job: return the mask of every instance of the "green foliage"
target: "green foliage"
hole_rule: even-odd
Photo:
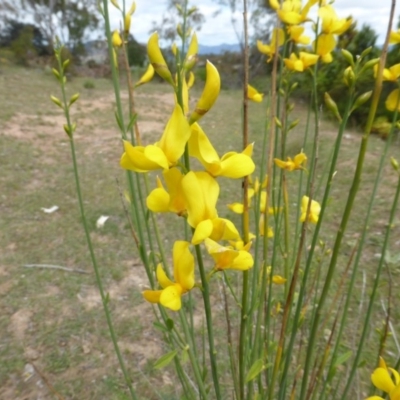
[[[18,64],[26,66],[28,63],[29,59],[36,55],[35,48],[33,44],[33,29],[29,26],[25,26],[21,31],[19,35],[16,39],[12,41],[10,47],[13,53],[14,53],[15,59]]]
[[[84,82],[83,87],[86,89],[93,89],[95,88],[95,84],[92,80],[88,80]]]
[[[128,40],[127,46],[127,50],[129,65],[132,66],[138,66],[142,67],[146,61],[147,55],[146,47],[138,42],[132,35],[129,35]]]
[[[337,105],[341,115],[344,111],[347,96],[343,94],[349,91],[343,80],[343,72],[349,65],[339,50],[344,47],[355,57],[359,56],[365,49],[371,47],[370,53],[365,57],[365,61],[379,57],[380,51],[376,43],[377,39],[377,35],[373,28],[367,25],[363,25],[361,29],[357,30],[353,24],[346,33],[339,37],[338,46],[333,55],[333,62],[321,65],[318,72],[318,80],[317,78],[319,105],[323,103],[324,92],[328,92]],[[369,69],[359,77],[356,83],[356,92],[361,94],[374,88],[374,81],[373,70]],[[352,113],[350,123],[356,126],[363,127],[369,111],[369,102],[366,102]],[[295,74],[293,81],[299,82],[300,96],[305,98],[309,97],[312,78],[309,74]],[[385,108],[384,102],[390,92],[394,88],[393,84],[389,82],[385,82],[383,87],[380,104],[378,104],[377,117],[383,117],[384,120],[391,115]],[[391,48],[388,54],[388,59],[387,66],[391,66],[400,61],[400,46],[396,45]]]

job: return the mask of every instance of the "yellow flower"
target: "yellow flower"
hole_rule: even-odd
[[[322,19],[322,32],[328,34],[332,34],[341,35],[351,26],[352,22],[352,18],[344,19],[339,19],[334,9],[331,5],[326,5],[322,7],[321,6],[318,13],[320,18]]]
[[[398,372],[392,368],[387,368],[386,364],[382,358],[380,358],[379,367],[375,369],[371,376],[371,380],[375,387],[381,390],[389,395],[389,400],[400,400],[400,377]],[[366,399],[367,400],[383,400],[383,398],[379,396],[373,396]]]
[[[148,82],[153,78],[154,74],[154,66],[153,68],[152,64],[149,64],[147,69],[140,79],[135,85],[135,87],[139,86]]]
[[[334,34],[323,34],[323,33],[318,36],[316,49],[315,46],[315,40],[313,43],[314,50],[316,54],[318,54],[321,58],[322,62],[327,63],[333,62],[333,58],[331,52],[335,49],[336,45],[336,41],[333,35]]]
[[[287,279],[282,277],[283,276],[277,275],[273,275],[272,278],[272,282],[277,285],[281,285],[285,283],[286,283]],[[268,266],[266,269],[266,273],[268,278],[268,282],[270,282],[271,268],[272,270],[271,266]]]
[[[206,135],[198,124],[194,123],[191,127],[191,135],[188,143],[190,155],[197,158],[202,164],[208,173],[215,177],[218,176],[223,176],[231,178],[241,178],[250,174],[254,171],[255,167],[254,163],[251,158],[253,144],[249,145],[242,153],[232,152],[227,153],[220,158]]]
[[[206,66],[206,81],[204,89],[199,99],[194,111],[190,117],[189,123],[192,124],[198,120],[204,115],[208,112],[215,102],[219,94],[220,90],[220,77],[218,71],[215,67],[211,62],[207,61]]]
[[[300,52],[298,57],[293,53],[291,54],[289,59],[284,59],[284,62],[287,68],[290,70],[301,72],[305,70],[309,67],[315,64],[318,60],[319,56],[315,54],[312,54],[304,52]]]
[[[392,44],[396,44],[400,43],[400,29],[396,31],[391,31],[390,34],[389,43]]]
[[[167,124],[160,141],[153,145],[143,146],[133,146],[128,141],[124,141],[124,147],[125,151],[122,156],[120,162],[122,168],[139,172],[147,172],[152,170],[163,169],[165,170],[176,165],[178,161],[184,152],[185,146],[190,136],[190,127],[179,105],[175,105],[173,113]]]
[[[155,70],[160,76],[172,85],[174,85],[173,79],[171,73],[161,52],[158,42],[158,33],[156,32],[150,36],[147,46],[147,50],[149,59]]]
[[[276,51],[276,47],[279,47],[278,48],[283,45],[285,38],[284,32],[283,29],[279,28],[274,28],[272,34],[271,42],[268,45],[264,44],[259,40],[257,40],[257,49],[263,54],[267,55],[268,57],[267,62],[269,62],[272,58]]]
[[[272,280],[273,283],[278,285],[282,285],[282,284],[286,283],[287,279],[282,277],[283,276],[277,275],[273,275]]]
[[[281,168],[286,170],[291,171],[302,169],[305,169],[302,165],[303,163],[307,161],[307,156],[302,152],[295,156],[293,160],[292,161],[291,157],[287,157],[287,161],[285,161],[275,158],[274,161],[277,166]]]
[[[222,246],[213,240],[209,239],[205,239],[204,243],[208,252],[214,260],[215,264],[214,268],[217,270],[233,269],[242,271],[247,270],[253,266],[254,262],[252,255],[248,251],[244,250],[236,250],[231,247],[226,246]]]
[[[180,216],[186,215],[186,207],[181,183],[184,176],[177,167],[162,172],[167,186],[167,190],[165,190],[159,178],[157,176],[157,188],[153,190],[148,196],[146,200],[146,204],[149,209],[154,212],[173,212]]]
[[[389,68],[384,68],[383,73],[383,80],[396,82],[400,76],[400,63],[396,64]],[[376,79],[377,75],[379,65],[377,64],[373,66],[374,72],[374,76]]]
[[[308,217],[308,221],[315,224],[318,222],[320,212],[321,208],[320,204],[316,201],[315,200],[311,200],[311,204],[309,213]],[[308,206],[310,200],[309,197],[304,195],[302,199],[301,208],[301,213],[300,222],[304,222],[306,219],[307,210]]]
[[[278,0],[270,0],[270,4],[272,8],[276,10],[278,16],[281,21],[289,25],[297,25],[303,22],[307,19],[307,15],[311,7],[319,1],[317,0],[309,0],[306,4],[302,10],[302,0],[284,0],[280,5]]]
[[[122,40],[118,30],[114,30],[112,34],[112,43],[114,47],[121,47],[122,45]]]
[[[386,100],[385,105],[388,110],[394,112],[396,109],[396,107],[399,112],[400,110],[400,96],[399,89],[394,89],[389,95]]]
[[[297,25],[289,25],[287,28],[288,33],[291,40],[298,44],[307,45],[310,43],[310,37],[302,35],[305,29],[305,27]]]
[[[258,92],[253,86],[249,85],[248,85],[247,89],[247,93],[248,99],[249,99],[255,102],[262,102],[263,98],[263,94]]]
[[[146,300],[152,303],[158,303],[174,311],[178,311],[181,307],[181,296],[190,290],[194,287],[194,258],[189,249],[190,243],[185,241],[177,241],[174,243],[173,252],[174,276],[175,282],[171,281],[167,276],[164,271],[161,264],[158,265],[156,273],[158,282],[162,289],[163,290],[147,290],[142,293]]]
[[[198,244],[208,237],[214,240],[235,240],[240,237],[236,228],[231,221],[218,217],[216,208],[216,204],[219,194],[219,186],[215,179],[206,172],[195,172],[191,171],[184,176],[181,183],[182,191],[187,213],[187,220],[190,226],[194,228],[194,233],[192,239],[192,244]]]

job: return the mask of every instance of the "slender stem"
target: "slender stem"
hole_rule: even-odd
[[[239,376],[240,398],[244,400],[245,396],[245,375],[247,335],[246,336],[248,322],[249,276],[249,271],[243,271],[242,298],[242,303],[240,323],[239,342]],[[243,148],[246,148],[248,144],[248,95],[249,65],[248,42],[247,0],[243,0],[243,23],[244,37],[243,60],[243,140]],[[243,202],[244,208],[242,216],[242,230],[244,243],[249,243],[249,215],[248,192],[248,177],[246,176],[243,180]]]
[[[355,173],[350,191],[340,225],[337,233],[335,242],[332,253],[331,261],[329,265],[324,286],[321,295],[314,318],[308,343],[313,344],[317,334],[319,322],[328,294],[337,262],[342,241],[353,206],[360,182],[362,172],[367,148],[368,140],[378,104],[382,87],[382,74],[386,59],[387,51],[394,12],[396,0],[392,0],[392,5],[387,34],[380,61],[375,87],[364,134],[362,139]],[[314,348],[311,344],[307,353],[305,364],[301,390],[300,399],[304,399],[307,385],[309,371],[314,350]],[[346,394],[349,387],[349,384],[346,389]]]
[[[88,225],[86,217],[80,183],[78,167],[73,136],[73,128],[70,117],[69,111],[69,107],[66,95],[65,86],[65,78],[60,53],[56,54],[59,66],[60,79],[65,116],[67,121],[67,125],[70,133],[70,146],[72,158],[78,200],[81,216],[91,260],[95,274],[97,286],[98,286],[109,331],[114,348],[117,357],[132,399],[136,400],[137,398],[136,394],[133,388],[132,383],[124,363],[118,344],[117,339],[111,317],[110,311],[108,307],[109,300],[109,296],[105,294],[101,278],[99,269],[95,255]]]
[[[193,339],[195,339],[191,336],[189,327],[183,310],[180,310],[179,315],[180,313],[180,319],[184,332],[186,340],[189,344],[188,345],[188,352],[196,379],[200,392],[204,399],[207,399],[208,397],[201,374],[199,365],[198,364],[198,359],[193,351],[194,346]]]
[[[200,273],[203,291],[203,298],[205,310],[207,327],[208,338],[209,344],[209,351],[211,366],[214,388],[217,400],[221,399],[221,393],[219,383],[217,363],[216,357],[217,353],[215,346],[214,339],[212,316],[210,298],[209,285],[206,274],[201,253],[200,245],[196,245],[195,250]]]

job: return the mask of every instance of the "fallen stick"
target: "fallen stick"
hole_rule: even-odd
[[[37,268],[56,269],[61,270],[69,272],[74,272],[82,274],[89,274],[89,272],[81,269],[74,269],[66,267],[56,265],[44,264],[26,264],[22,266],[28,268]]]

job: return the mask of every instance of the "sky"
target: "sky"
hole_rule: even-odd
[[[379,36],[378,40],[378,44],[383,43],[386,31],[386,27],[389,15],[391,0],[336,0],[333,5],[337,13],[340,18],[345,18],[350,15],[358,21],[357,26],[360,27],[365,23],[371,26]],[[212,0],[194,0],[189,3],[190,6],[196,5],[205,17],[206,21],[200,31],[196,32],[201,45],[213,45],[225,43],[232,44],[237,43],[237,38],[231,24],[231,14],[228,8],[223,9],[216,18],[212,15],[222,7]],[[131,32],[138,41],[146,44],[153,21],[159,22],[163,13],[166,11],[166,0],[136,0],[136,11],[132,19]],[[110,3],[110,10],[112,29],[118,28],[120,17],[114,8]],[[392,29],[396,29],[398,17],[400,9],[395,12],[394,24]],[[242,11],[238,10],[235,14],[236,20],[241,21],[242,17]],[[125,3],[129,6],[129,0]],[[303,0],[304,5],[307,0]],[[309,17],[314,17],[311,13]]]

